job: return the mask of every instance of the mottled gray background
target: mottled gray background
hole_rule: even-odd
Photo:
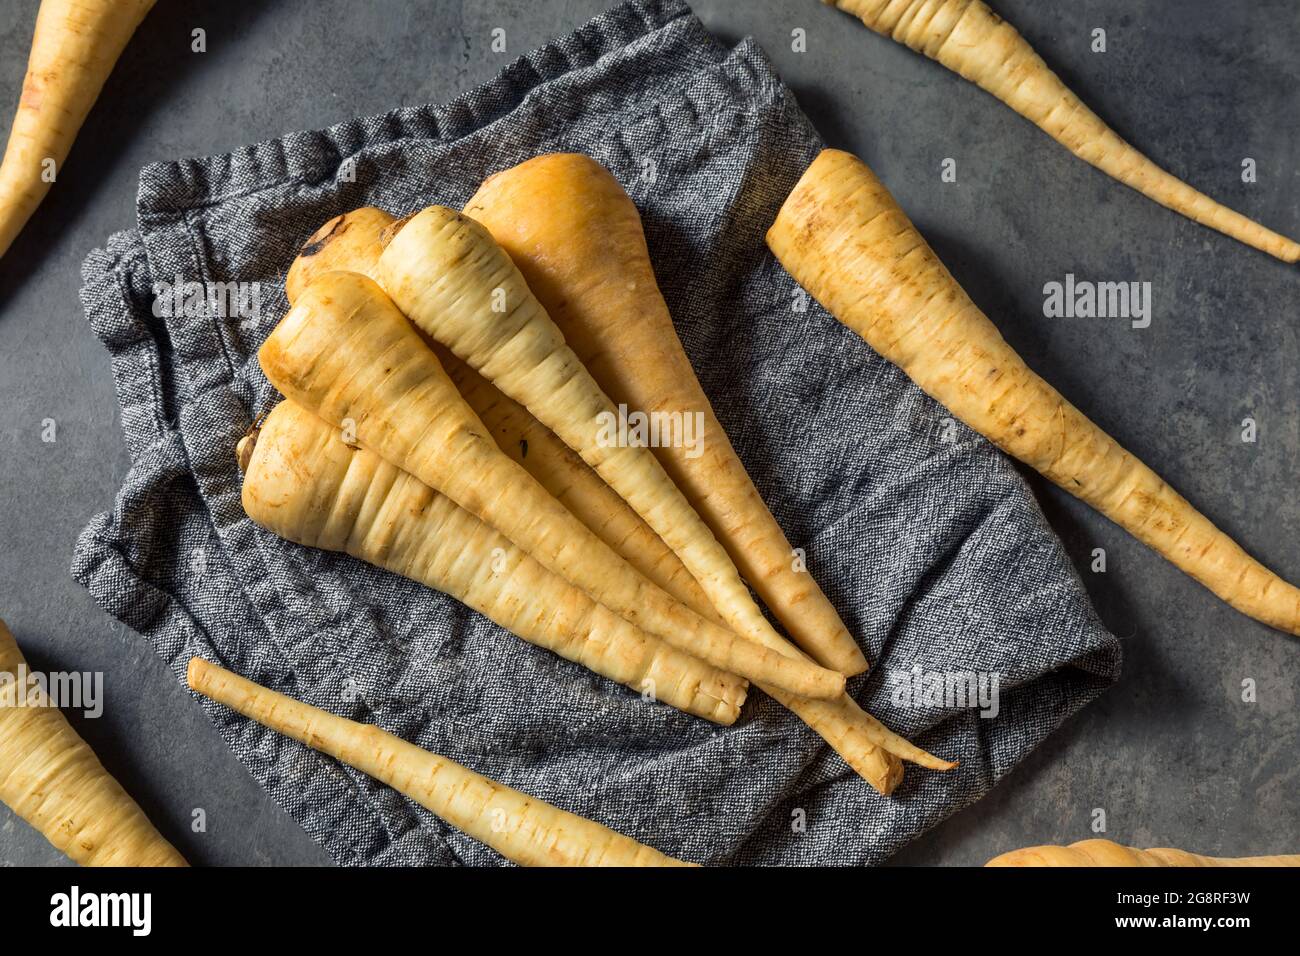
[[[102,719],[75,721],[106,763],[195,864],[327,864],[327,857],[261,792],[145,643],[99,610],[67,573],[73,541],[91,513],[108,508],[127,466],[106,355],[85,324],[77,300],[80,260],[112,231],[133,224],[136,173],[144,162],[209,153],[402,105],[443,100],[490,77],[510,59],[604,10],[609,0],[478,0],[471,2],[284,0],[244,4],[166,0],[148,17],[104,91],[51,195],[0,266],[0,610],[37,668],[104,671],[109,705]],[[1192,224],[1108,180],[965,81],[811,0],[697,0],[695,10],[722,39],[758,38],[829,143],[859,153],[885,181],[963,285],[1036,369],[1272,568],[1300,579],[1300,503],[1293,494],[1300,457],[1297,270]],[[1105,623],[1125,641],[1125,672],[1120,684],[1055,736],[992,794],[894,857],[897,863],[977,864],[1013,846],[1086,838],[1093,808],[1105,808],[1112,839],[1234,855],[1300,850],[1296,642],[1239,616],[1111,525],[1035,476],[1033,486],[1080,569]],[[1300,80],[1300,6],[1289,0],[1224,3],[1211,0],[996,0],[995,8],[1016,24],[1067,82],[1116,129],[1175,173],[1284,234],[1300,235],[1300,140],[1295,111]],[[1150,280],[1156,302],[1151,328],[1135,331],[1119,320],[1042,318],[1042,285],[1067,273],[1098,280]],[[8,114],[20,88],[37,0],[7,0],[0,19],[0,108]],[[0,865],[60,863],[60,855],[0,806]],[[1258,421],[1258,443],[1242,444],[1239,426],[1247,415]],[[507,28],[508,53],[490,52],[491,28]],[[190,30],[207,29],[208,53],[190,53]],[[207,810],[208,833],[189,833],[192,808]],[[1107,574],[1087,570],[1095,547],[1107,549]],[[1241,183],[1240,161],[1257,160],[1259,183]],[[1108,53],[1089,51],[1093,28],[1107,30]],[[956,159],[958,183],[940,183],[940,163]],[[57,443],[39,440],[44,418],[58,421]],[[1259,702],[1241,703],[1240,683],[1255,679]],[[807,53],[791,51],[793,28],[807,29]]]

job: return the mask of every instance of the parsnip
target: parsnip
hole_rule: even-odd
[[[767,235],[768,245],[789,272],[823,306],[969,426],[1115,522],[1244,614],[1292,634],[1300,634],[1300,590],[1261,565],[1140,461],[1127,452],[1028,367],[950,275],[879,180],[855,156],[835,150],[823,151],[796,185]]]
[[[150,867],[187,865],[183,858],[149,821],[142,810],[111,775],[49,697],[19,680],[20,673],[29,674],[29,667],[8,627],[0,620],[0,802],[5,803],[72,860],[84,866]]]
[[[125,46],[156,0],[41,0],[27,70],[0,170],[0,255],[2,257],[48,191],[62,169],[77,134]]]
[[[304,244],[288,270],[285,283],[286,296],[291,307],[316,277],[332,271],[354,271],[375,279],[375,267],[384,248],[380,238],[383,230],[395,222],[395,218],[383,210],[373,207],[361,207],[329,220],[313,233]]]
[[[1092,839],[1078,842],[1069,846],[1038,846],[1008,852],[989,861],[985,866],[992,867],[1277,867],[1300,866],[1300,855],[1238,858],[1214,858],[1175,849],[1161,848],[1143,850],[1126,847],[1104,839]]]
[[[568,812],[496,782],[457,763],[416,746],[373,725],[357,723],[270,690],[196,657],[189,662],[188,681],[191,689],[312,748],[348,764],[409,797],[451,825],[522,866],[691,866],[594,822]]]
[[[1016,30],[980,0],[822,0],[859,18],[867,27],[941,63],[996,97],[1086,162],[1165,207],[1288,263],[1300,261],[1300,244],[1265,227],[1224,206],[1165,171],[1117,135],[1070,91]]]

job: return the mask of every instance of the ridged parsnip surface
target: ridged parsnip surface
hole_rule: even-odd
[[[419,333],[372,280],[353,272],[329,272],[315,279],[259,349],[259,361],[270,382],[294,401],[355,436],[356,442],[425,482],[511,539],[547,568],[575,583],[593,598],[667,642],[725,670],[764,681],[805,697],[834,697],[843,691],[843,675],[744,639],[690,611],[645,579],[572,515],[525,470],[503,454],[456,389]]]
[[[640,573],[679,602],[725,627],[701,588],[677,556],[645,522],[583,460],[521,405],[503,393],[445,348],[438,346],[434,351],[460,393],[484,423],[502,451],[532,475],[555,498]]]
[[[0,800],[46,837],[56,848],[80,865],[125,867],[186,866],[185,860],[148,820],[143,811],[108,772],[96,755],[47,696],[16,680],[21,669],[32,673],[14,638],[4,622],[0,620],[0,672],[11,676],[0,682]]]
[[[523,639],[676,708],[724,725],[735,721],[746,695],[745,681],[702,662],[641,631],[542,566],[487,524],[372,452],[344,444],[342,431],[290,401],[284,401],[271,412],[258,431],[241,492],[246,513],[256,522],[279,536],[306,546],[345,553],[448,594]]]

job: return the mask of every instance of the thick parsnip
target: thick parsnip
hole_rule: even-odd
[[[791,696],[771,687],[763,687],[837,751],[852,769],[882,794],[890,794],[902,779],[902,762],[885,747],[911,754],[913,745],[890,733],[846,694],[834,700],[817,701]],[[379,233],[393,223],[392,217],[373,209],[347,213],[323,227],[307,244],[317,262],[328,262],[330,267],[372,274],[378,257]],[[504,402],[520,416],[507,420],[528,422],[520,433],[528,436],[529,453],[518,458],[543,484],[547,483],[532,450],[558,448],[573,458],[573,453],[529,413],[440,346],[434,346],[469,403],[489,424]],[[581,478],[568,487],[562,499],[578,518],[593,527],[620,528],[640,522],[638,515],[584,464],[585,472],[573,472]],[[637,568],[641,545],[640,537],[602,536],[613,549]],[[692,594],[679,595],[684,603],[706,618],[717,613],[697,587]],[[953,765],[919,751],[927,766],[943,769]],[[300,256],[290,272],[305,275],[309,268]],[[339,220],[349,225],[347,230],[338,226]]]
[[[671,550],[581,458],[523,408],[447,350],[429,340],[438,359],[464,399],[486,427],[501,450],[529,472],[556,499],[646,578],[676,599],[706,617],[722,623],[690,573]],[[363,207],[333,218],[311,236],[289,269],[285,290],[291,306],[313,277],[334,270],[354,271],[374,279],[381,248],[380,233],[396,221],[388,212],[372,207]]]
[[[791,544],[767,508],[728,439],[687,358],[657,284],[637,208],[614,177],[592,158],[579,154],[542,155],[488,178],[465,207],[465,213],[485,226],[518,267],[528,285],[601,389],[615,402],[651,414],[701,421],[703,438],[697,450],[676,443],[654,447],[653,453],[796,643],[820,663],[850,675],[867,670],[865,656],[810,573],[797,563]]]
[[[1266,228],[1206,196],[1164,170],[1122,139],[1072,93],[1015,29],[980,0],[822,0],[859,18],[867,27],[941,63],[988,92],[1039,127],[1076,156],[1151,199],[1195,221],[1292,264],[1300,259],[1300,244]]]
[[[524,554],[518,547],[468,512],[372,452],[345,444],[340,430],[289,400],[277,406],[240,449],[246,463],[242,499],[248,517],[277,535],[306,546],[345,553],[444,592],[522,638],[676,708],[724,725],[735,722],[746,694],[745,682],[695,659],[642,632]]]
[[[427,334],[443,344],[523,406],[579,454],[634,509],[681,559],[727,624],[741,637],[803,664],[762,615],[726,551],[665,472],[650,449],[622,440],[618,434],[619,412],[564,341],[564,337],[530,291],[518,269],[482,225],[446,207],[432,206],[410,218],[387,244],[378,264],[381,283],[400,309]]]
[[[1038,846],[1008,852],[989,861],[985,866],[992,867],[1290,867],[1300,866],[1300,855],[1235,858],[1214,858],[1175,849],[1159,848],[1144,850],[1126,847],[1107,840],[1092,839],[1075,843],[1070,846]]]
[[[447,758],[433,754],[375,726],[342,718],[261,686],[200,658],[191,658],[187,675],[190,689],[363,772],[417,802],[449,824],[522,866],[690,866],[599,824],[563,810],[494,781]]]
[[[49,697],[27,681],[31,671],[5,622],[0,621],[0,800],[46,837],[56,848],[81,865],[129,867],[186,866],[184,859],[149,821],[142,810],[111,775]]]
[[[41,0],[27,70],[0,171],[0,257],[5,253],[61,171],[77,134],[125,46],[156,0]]]
[[[383,250],[381,235],[383,230],[395,222],[395,218],[385,211],[374,207],[360,207],[329,220],[310,236],[289,268],[285,282],[286,298],[292,307],[300,295],[316,277],[332,271],[354,271],[375,279],[378,260]]]
[[[548,569],[577,584],[593,598],[667,642],[726,671],[813,698],[836,697],[843,689],[843,675],[751,642],[695,614],[638,574],[497,447],[417,332],[373,281],[352,272],[329,272],[316,278],[263,344],[258,356],[266,376],[282,393],[355,437],[355,441],[420,479],[502,533]]]
[[[828,149],[821,153],[797,184],[768,233],[767,243],[792,276],[842,323],[854,331],[969,426],[1115,522],[1240,611],[1277,629],[1300,635],[1300,590],[1278,577],[1244,551],[1153,472],[1116,443],[1026,365],[951,276],[870,169],[850,154]]]

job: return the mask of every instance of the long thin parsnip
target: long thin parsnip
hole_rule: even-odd
[[[280,403],[239,449],[246,468],[241,498],[249,518],[276,534],[305,546],[343,552],[448,594],[516,635],[671,706],[724,725],[735,722],[746,694],[745,681],[701,662],[645,634],[530,558],[510,541],[448,499],[371,452],[344,444],[342,431],[290,401]]]
[[[813,698],[836,697],[843,689],[843,675],[751,642],[693,613],[638,574],[497,447],[414,328],[374,282],[354,272],[330,272],[316,278],[260,348],[259,361],[268,378],[285,395],[356,437],[356,442],[417,477],[497,529],[549,569],[578,585],[591,597],[669,643],[724,670]]]
[[[644,521],[578,456],[527,411],[443,347],[428,340],[439,361],[463,398],[489,431],[500,449],[525,469],[570,512],[644,576],[674,598],[711,620],[722,623],[689,571]],[[388,212],[372,207],[363,207],[333,218],[312,235],[288,271],[285,290],[291,306],[314,277],[333,270],[353,271],[374,278],[381,249],[380,233],[396,221]]]
[[[46,694],[27,682],[31,672],[11,632],[0,620],[0,800],[35,828],[59,850],[82,866],[122,866],[129,867],[186,866],[184,859],[150,822],[140,808],[108,772],[90,748]]]
[[[1072,93],[1015,29],[980,0],[822,0],[856,17],[871,29],[937,61],[996,97],[1086,162],[1151,199],[1195,221],[1291,264],[1300,260],[1300,244],[1266,228],[1206,196],[1165,171],[1117,135]]]
[[[0,171],[0,257],[5,253],[61,171],[77,134],[125,46],[156,0],[42,0],[38,13],[27,70]]]
[[[530,291],[518,269],[482,225],[448,208],[433,205],[414,216],[389,240],[379,262],[380,281],[402,312],[431,337],[442,343],[534,415],[580,455],[639,514],[683,561],[728,626],[754,644],[807,667],[762,615],[725,550],[647,448],[619,439],[619,412],[565,342],[564,337]],[[838,696],[843,687],[830,694],[807,694],[789,686],[800,696]]]
[[[653,448],[656,457],[793,639],[818,662],[852,676],[867,669],[865,656],[810,573],[799,568],[790,543],[766,506],[734,450],[688,360],[655,279],[639,213],[616,179],[597,162],[582,154],[542,155],[488,178],[465,207],[465,213],[485,226],[514,262],[538,300],[597,384],[614,402],[670,420],[702,421],[703,429],[697,449],[671,443]]]
[[[1070,846],[1038,846],[1008,852],[989,861],[985,866],[992,867],[1300,867],[1300,855],[1235,858],[1214,858],[1175,849],[1159,848],[1145,850],[1130,848],[1103,839],[1092,839],[1075,843]]]
[[[768,233],[768,245],[795,279],[843,324],[855,331],[970,427],[1102,513],[1240,611],[1277,629],[1300,635],[1300,591],[1257,562],[1148,468],[1115,442],[1026,366],[943,266],[878,179],[855,156],[828,149],[821,153],[797,184]]]
[[[945,769],[953,765],[915,750],[911,744],[888,731],[845,694],[834,700],[816,701],[795,697],[771,687],[763,687],[830,744],[852,769],[882,794],[890,794],[902,778],[902,761],[886,747],[910,755],[919,755],[926,766]],[[380,246],[379,233],[392,224],[392,216],[367,208],[334,219],[309,240],[306,248],[312,251],[310,264],[301,257],[291,266],[290,275],[320,274],[329,269],[342,269],[373,274]],[[519,434],[528,435],[529,453],[520,459],[546,485],[546,480],[537,470],[532,447],[559,449],[573,459],[573,453],[529,413],[440,346],[434,346],[471,406],[490,424],[495,410],[507,406],[519,416],[502,421],[527,421]],[[583,477],[570,485],[561,499],[578,518],[593,527],[616,528],[641,523],[639,517],[588,468],[579,462]],[[603,536],[609,545],[635,567],[641,549],[640,537]],[[692,594],[680,595],[683,602],[705,618],[717,613],[697,586]]]
[[[448,823],[521,866],[691,866],[592,821],[560,809],[494,781],[447,758],[433,754],[375,726],[348,720],[268,689],[197,657],[191,659],[187,673],[189,688],[276,731],[356,768],[417,802]]]

